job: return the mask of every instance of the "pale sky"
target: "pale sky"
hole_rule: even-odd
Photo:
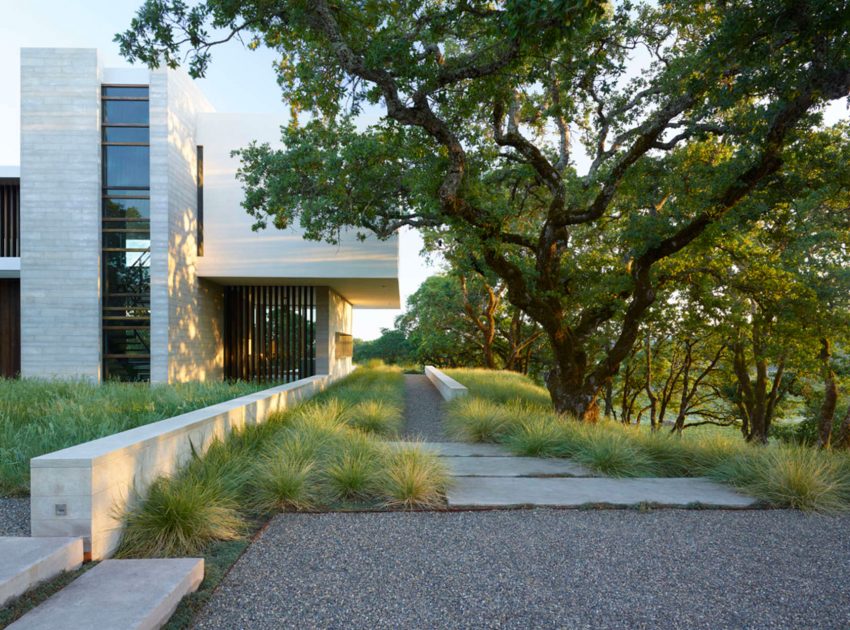
[[[118,46],[111,41],[115,33],[126,29],[142,0],[0,0],[0,13],[4,18],[0,23],[0,85],[5,86],[0,92],[0,166],[19,165],[20,137],[19,118],[20,96],[19,49],[23,47],[84,47],[100,49],[103,63],[107,67],[120,67],[129,65],[118,53]],[[289,110],[282,102],[272,65],[275,57],[270,50],[249,51],[236,41],[214,49],[208,77],[197,82],[215,108],[223,112],[279,112],[283,118]],[[399,276],[402,304],[426,278],[438,270],[420,256],[422,241],[416,232],[408,231],[400,236]],[[354,336],[366,339],[378,337],[382,327],[391,328],[400,310],[358,310],[354,318]]]

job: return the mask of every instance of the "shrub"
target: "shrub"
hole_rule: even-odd
[[[129,512],[125,518],[125,530],[120,548],[117,555],[121,557],[163,557],[197,555],[211,541],[236,539],[243,534],[245,523],[237,512],[233,502],[221,496],[217,488],[192,475],[176,478],[161,478],[154,482],[145,501]]]

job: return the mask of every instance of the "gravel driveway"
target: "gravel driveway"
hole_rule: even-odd
[[[0,497],[0,536],[30,536],[30,503],[28,498],[6,498]]]
[[[538,510],[476,512],[289,514],[280,514],[233,568],[198,620],[198,628],[435,628],[440,627],[591,628],[850,628],[850,517],[809,516],[794,511]]]

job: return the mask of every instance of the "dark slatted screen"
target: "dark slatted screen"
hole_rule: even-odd
[[[288,382],[315,375],[315,292],[313,287],[293,286],[232,286],[225,289],[225,373],[227,378],[264,382]]]
[[[12,378],[18,375],[20,371],[20,281],[16,279],[0,279],[0,377]]]
[[[19,179],[0,179],[0,257],[20,257],[19,239],[20,229],[19,225],[20,215],[20,190]]]

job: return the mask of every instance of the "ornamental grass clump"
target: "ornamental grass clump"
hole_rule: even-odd
[[[839,457],[803,446],[750,447],[749,452],[742,452],[717,465],[708,475],[730,484],[777,507],[787,507],[807,511],[836,512],[850,509],[850,475]]]
[[[435,507],[440,505],[449,481],[448,471],[439,459],[417,446],[399,449],[390,453],[386,460],[381,482],[381,491],[387,506],[407,508],[422,508]]]
[[[437,457],[418,448],[391,449],[375,436],[396,434],[400,421],[403,402],[403,382],[397,369],[381,368],[375,371],[362,369],[311,400],[285,412],[273,413],[266,422],[236,430],[224,441],[212,443],[205,454],[197,454],[175,478],[158,480],[147,497],[126,518],[127,525],[121,550],[123,556],[152,556],[196,554],[212,541],[227,541],[245,534],[248,522],[255,524],[277,512],[387,506],[405,508],[441,505],[448,477]]]
[[[515,424],[516,416],[507,406],[484,399],[472,396],[467,396],[456,399],[450,403],[448,412],[445,421],[446,430],[450,436],[465,441],[479,443],[498,442],[510,432],[511,425]]]
[[[568,457],[575,453],[576,447],[575,431],[578,427],[570,427],[567,421],[563,420],[553,413],[540,412],[539,414],[528,414],[518,422],[515,428],[505,437],[504,442],[514,454],[523,456],[544,457]]]
[[[610,426],[603,425],[583,427],[582,434],[573,455],[574,459],[580,463],[604,475],[615,477],[629,477],[648,476],[653,474],[652,461],[631,436]]]
[[[365,400],[355,404],[348,408],[345,414],[345,419],[348,425],[365,432],[377,435],[389,437],[398,435],[403,420],[402,409],[399,405],[389,403],[383,400]]]
[[[286,510],[311,510],[319,504],[320,488],[315,463],[286,459],[281,457],[265,456],[256,472],[257,476],[253,483],[253,506],[259,513],[268,513]]]
[[[372,499],[378,494],[381,465],[381,460],[375,453],[362,452],[346,452],[329,463],[325,471],[325,484],[332,500],[352,501],[361,500],[367,501]]]
[[[221,495],[218,488],[193,475],[187,475],[174,478],[160,478],[153,483],[144,502],[125,516],[125,531],[117,557],[158,557],[191,556],[199,554],[210,542],[237,539],[245,532],[245,522],[237,511],[237,505],[231,500]]]

